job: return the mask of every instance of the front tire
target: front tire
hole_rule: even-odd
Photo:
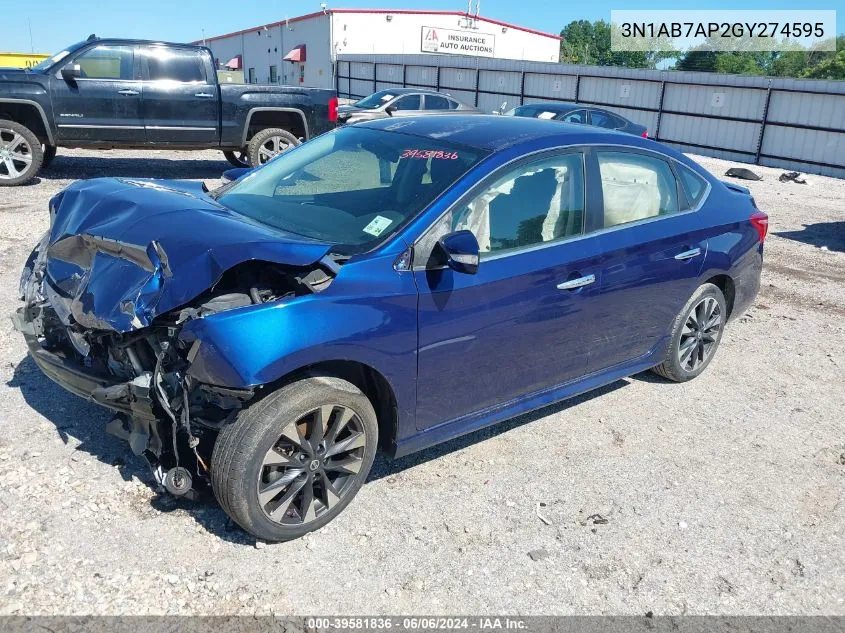
[[[228,162],[235,167],[242,168],[250,167],[250,165],[247,152],[245,150],[231,151],[225,150],[223,153]]]
[[[41,143],[34,133],[26,127],[16,122],[5,120],[0,120],[0,186],[14,186],[23,184],[34,178],[41,168],[43,157]]]
[[[265,541],[288,541],[320,528],[336,517],[352,500],[365,481],[373,462],[378,442],[377,419],[371,403],[359,389],[347,381],[331,376],[308,377],[287,385],[240,412],[235,422],[223,429],[218,437],[212,454],[211,473],[213,492],[224,511],[247,532]]]
[[[298,138],[289,132],[279,128],[267,128],[256,133],[249,142],[247,150],[247,154],[251,165],[256,166],[262,165],[277,155],[301,144]]]
[[[673,322],[671,339],[664,360],[652,370],[664,378],[677,382],[684,382],[696,377],[704,371],[714,356],[719,345],[727,318],[726,302],[722,291],[714,284],[706,283],[698,288]]]

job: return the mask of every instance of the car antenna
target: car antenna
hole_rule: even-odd
[[[100,39],[93,33],[89,35],[86,41],[91,42],[89,41],[94,41],[98,39]]]

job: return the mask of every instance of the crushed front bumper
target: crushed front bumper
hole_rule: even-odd
[[[149,385],[149,377],[141,376],[130,382],[119,382],[111,378],[102,377],[59,355],[43,348],[37,336],[32,322],[26,319],[27,309],[21,307],[12,316],[12,321],[15,328],[22,333],[29,349],[29,354],[35,363],[47,377],[71,393],[120,413],[151,420],[155,419]]]

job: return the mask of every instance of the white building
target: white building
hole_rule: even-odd
[[[292,84],[328,88],[335,87],[335,62],[338,54],[414,54],[427,53],[465,55],[534,61],[559,62],[560,37],[491,19],[456,11],[326,9],[321,11],[204,40],[221,64],[229,64],[243,71],[246,82]]]

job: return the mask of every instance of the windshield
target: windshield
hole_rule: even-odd
[[[240,214],[277,229],[334,245],[335,252],[349,254],[367,251],[398,230],[486,155],[481,150],[404,134],[351,126],[320,136],[296,149],[282,155],[237,182],[217,199],[220,203]]]
[[[46,70],[66,57],[72,52],[84,45],[87,42],[79,42],[61,51],[33,66],[30,70],[38,72]]]
[[[394,99],[397,95],[394,91],[384,90],[375,93],[356,102],[353,105],[360,108],[367,109],[375,109]]]

